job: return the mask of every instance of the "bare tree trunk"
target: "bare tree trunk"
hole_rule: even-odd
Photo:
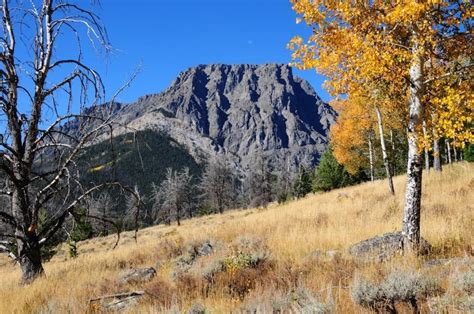
[[[420,216],[422,188],[422,168],[421,161],[422,157],[419,151],[419,140],[417,132],[421,129],[424,109],[421,101],[423,94],[423,61],[418,48],[416,44],[413,51],[413,58],[409,73],[411,82],[410,87],[409,107],[408,138],[407,186],[406,187],[401,246],[404,252],[417,252],[419,247],[420,239]]]
[[[378,125],[380,137],[381,146],[382,150],[383,160],[385,168],[388,181],[389,189],[390,193],[393,195],[395,194],[394,185],[393,186],[393,181],[390,169],[390,163],[387,152],[385,143],[384,132],[383,128],[382,115],[379,107],[377,105],[375,108],[377,115]]]
[[[450,164],[452,163],[451,148],[449,141],[450,140],[446,140],[446,147],[447,155],[448,163]]]
[[[425,169],[428,173],[430,169],[430,161],[428,147],[427,149],[426,144],[424,148],[424,153]],[[422,130],[423,130],[423,134],[426,139],[427,136],[426,123],[427,122],[423,121]]]
[[[373,131],[371,130],[369,134],[368,140],[369,150],[369,157],[370,171],[370,175],[371,181],[374,181],[374,153],[372,139],[373,141]]]
[[[453,145],[453,149],[454,161],[457,162],[458,162],[458,156],[456,146],[457,145]]]
[[[18,259],[22,272],[22,283],[26,285],[30,283],[44,272],[42,264],[39,241],[36,231],[35,225],[28,226],[19,226],[16,228],[15,235],[17,239],[17,253]],[[17,191],[15,191],[12,196],[12,212],[15,217],[23,217],[26,211],[22,210],[27,204],[27,200]],[[28,220],[26,219],[22,221]]]
[[[439,139],[435,137],[435,138],[433,141],[433,166],[434,170],[440,172],[442,171],[441,156],[440,150]]]
[[[18,260],[22,271],[22,284],[29,284],[45,272],[42,266],[41,253],[40,246],[38,242],[38,238],[36,234],[31,235],[26,235],[25,241],[21,240],[17,240],[19,256]]]

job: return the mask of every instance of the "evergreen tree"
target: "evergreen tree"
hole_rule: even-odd
[[[316,169],[315,176],[313,182],[313,191],[328,191],[334,189],[339,188],[353,184],[359,181],[356,177],[352,176],[347,172],[343,166],[339,164],[333,155],[330,147],[322,156],[319,164]]]
[[[313,188],[312,184],[313,178],[311,171],[307,168],[303,166],[300,166],[298,175],[294,183],[294,189],[293,193],[296,198],[301,198],[312,192]]]

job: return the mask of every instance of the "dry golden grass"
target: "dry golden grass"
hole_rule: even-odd
[[[352,244],[379,234],[399,230],[401,226],[405,177],[395,177],[396,197],[389,196],[385,180],[311,196],[283,205],[273,205],[267,208],[236,211],[184,221],[181,226],[158,226],[140,230],[137,245],[133,239],[133,233],[124,233],[119,247],[112,251],[114,237],[97,238],[79,244],[79,256],[74,259],[68,258],[64,251],[45,264],[46,276],[25,287],[19,286],[20,276],[19,267],[11,264],[4,259],[0,260],[0,313],[61,312],[81,313],[89,311],[88,300],[93,297],[143,287],[118,285],[115,280],[122,271],[131,267],[154,266],[158,260],[163,260],[153,289],[159,289],[163,295],[171,291],[169,299],[146,297],[136,312],[160,312],[174,303],[182,309],[188,309],[196,299],[215,313],[238,311],[241,305],[256,295],[262,296],[269,293],[281,282],[303,281],[307,288],[325,297],[331,293],[335,306],[335,312],[364,312],[362,308],[355,306],[350,299],[350,284],[356,274],[365,274],[375,278],[393,267],[417,267],[419,260],[404,261],[397,259],[381,264],[357,264],[349,259],[337,258],[330,261],[308,261],[307,256],[317,250],[345,249]],[[173,241],[180,239],[184,242],[211,238],[228,244],[240,234],[255,235],[266,240],[273,257],[274,267],[249,291],[248,298],[241,300],[228,295],[223,288],[207,295],[197,291],[190,293],[176,289],[176,283],[170,279],[171,262],[160,256],[159,243],[166,239]],[[472,253],[474,209],[474,164],[459,163],[444,169],[442,174],[432,172],[424,174],[422,210],[422,236],[435,246],[431,258],[458,256]]]

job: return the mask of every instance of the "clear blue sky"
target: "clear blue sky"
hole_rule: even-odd
[[[107,60],[99,59],[97,66],[101,73],[106,84],[109,96],[127,79],[137,66],[141,63],[142,70],[135,82],[119,97],[119,101],[132,102],[142,95],[159,92],[165,89],[179,73],[187,68],[198,64],[221,63],[287,63],[291,61],[291,52],[285,48],[287,43],[295,34],[308,35],[310,30],[303,24],[295,25],[295,15],[288,0],[109,0],[102,0],[98,12],[107,28],[111,42],[116,51]],[[295,70],[295,74],[309,80],[323,100],[329,100],[329,95],[320,86],[325,79],[312,70],[303,72]]]

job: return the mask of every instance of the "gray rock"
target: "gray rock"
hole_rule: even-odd
[[[383,261],[388,259],[393,256],[400,251],[401,232],[394,232],[392,233],[387,233],[383,235],[374,237],[370,239],[362,241],[358,243],[351,246],[348,251],[352,255],[358,258],[373,260]],[[428,254],[431,249],[431,245],[424,239],[422,237],[420,245],[420,254],[424,255]]]
[[[137,305],[139,301],[145,294],[143,291],[136,291],[130,292],[117,294],[108,296],[104,296],[90,300],[91,311],[96,311],[101,309],[107,311],[122,311],[128,309]]]
[[[300,162],[306,162],[314,165],[327,147],[329,129],[337,114],[320,99],[308,82],[293,75],[291,67],[281,64],[247,65],[234,65],[214,64],[212,65],[200,65],[182,72],[167,90],[161,93],[141,97],[136,103],[119,107],[117,111],[117,121],[136,130],[151,129],[165,132],[188,149],[196,159],[224,156],[238,169],[246,171],[263,155],[272,166],[290,165],[295,170]],[[128,131],[116,129],[116,134]]]
[[[152,267],[148,268],[136,269],[133,269],[128,271],[119,278],[119,282],[123,284],[130,283],[135,283],[148,281],[152,279],[152,278],[156,276],[156,270]]]
[[[456,266],[466,265],[464,266],[474,265],[474,258],[470,257],[457,257],[453,258],[435,259],[433,259],[429,260],[424,263],[424,267],[428,267],[443,266],[451,265]]]
[[[197,248],[197,255],[200,256],[205,256],[209,255],[213,253],[213,247],[209,240],[206,240],[201,246]]]

